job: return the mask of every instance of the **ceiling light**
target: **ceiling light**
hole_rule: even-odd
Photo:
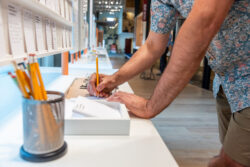
[[[115,18],[107,17],[107,21],[111,22],[115,21]],[[110,13],[111,15],[111,12]]]

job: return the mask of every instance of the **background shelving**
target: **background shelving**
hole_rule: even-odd
[[[28,58],[28,54],[22,54],[24,55],[19,55],[14,58],[13,59],[12,55],[7,55],[6,58],[0,59],[0,66],[6,65],[11,63],[12,61],[21,62],[25,59],[23,58]],[[66,49],[61,49],[48,51],[40,52],[33,52],[36,54],[37,58],[41,58],[52,55],[58,54],[72,50],[72,48],[64,48]]]
[[[72,21],[68,20],[66,20],[66,18],[62,16],[58,13],[55,11],[51,9],[47,6],[36,0],[8,0],[11,2],[21,6],[30,10],[32,10],[36,12],[36,14],[43,15],[41,16],[47,17],[64,26],[71,27],[72,27]],[[70,1],[66,1],[64,2],[68,2]],[[52,1],[54,0],[50,0]]]
[[[24,26],[24,20],[23,11],[26,10],[30,11],[32,14],[33,28],[30,33],[34,33],[33,41],[35,42],[35,50],[29,53],[35,53],[39,59],[40,58],[61,53],[72,50],[73,46],[72,29],[73,25],[72,21],[73,21],[72,15],[73,9],[71,0],[55,0],[51,1],[33,0],[0,0],[0,37],[2,48],[0,46],[0,66],[6,65],[11,63],[11,61],[16,61],[18,62],[23,61],[24,58],[28,57],[27,46],[27,41],[25,41]],[[9,22],[10,22],[8,13],[9,11],[9,4],[20,7],[22,30],[19,31],[22,33],[23,43],[24,52],[20,53],[12,54],[11,42],[10,37],[9,30],[10,32]],[[35,26],[35,16],[41,16],[42,20],[42,38],[45,49],[38,51],[37,42],[38,40],[35,34],[36,33]],[[51,38],[50,42],[53,42],[53,49],[48,50],[49,46],[47,38],[48,38],[48,32],[50,33]],[[46,28],[45,19],[49,19],[50,23],[50,32]],[[52,22],[55,26],[56,35],[52,34]],[[56,40],[52,39],[55,38]]]

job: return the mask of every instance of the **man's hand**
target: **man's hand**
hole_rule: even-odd
[[[87,89],[90,95],[93,96],[104,97],[108,97],[113,89],[116,87],[116,80],[114,76],[112,75],[108,75],[100,74],[99,77],[100,83],[97,88],[96,83],[96,73],[92,74],[90,79],[88,85]]]
[[[122,92],[118,92],[112,95],[108,98],[107,99],[108,101],[119,102],[125,105],[129,111],[133,113],[135,115],[141,118],[145,118],[148,119],[154,117],[152,116],[156,116],[148,109],[147,104],[148,100],[141,97],[137,96],[133,94]]]

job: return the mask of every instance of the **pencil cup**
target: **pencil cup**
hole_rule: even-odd
[[[49,91],[47,92],[48,100],[46,101],[40,101],[29,99],[23,98],[23,104],[22,102],[23,112],[23,145],[20,150],[20,154],[23,159],[30,161],[37,162],[41,162],[53,160],[58,158],[62,156],[66,153],[67,147],[66,142],[64,142],[64,106],[65,102],[64,98],[64,94],[57,92]]]

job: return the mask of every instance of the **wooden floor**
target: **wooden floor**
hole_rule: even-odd
[[[171,105],[160,114],[152,120],[159,133],[170,150],[180,167],[206,167],[209,159],[218,153],[221,146],[219,142],[217,123],[217,118],[214,98],[211,91],[205,90],[193,85],[189,84]],[[148,98],[150,97],[160,77],[156,77],[156,80],[143,80],[138,76],[128,82],[136,94],[143,97]],[[119,68],[126,60],[122,57],[111,57],[111,61],[114,67]],[[156,74],[158,71],[154,70]]]

